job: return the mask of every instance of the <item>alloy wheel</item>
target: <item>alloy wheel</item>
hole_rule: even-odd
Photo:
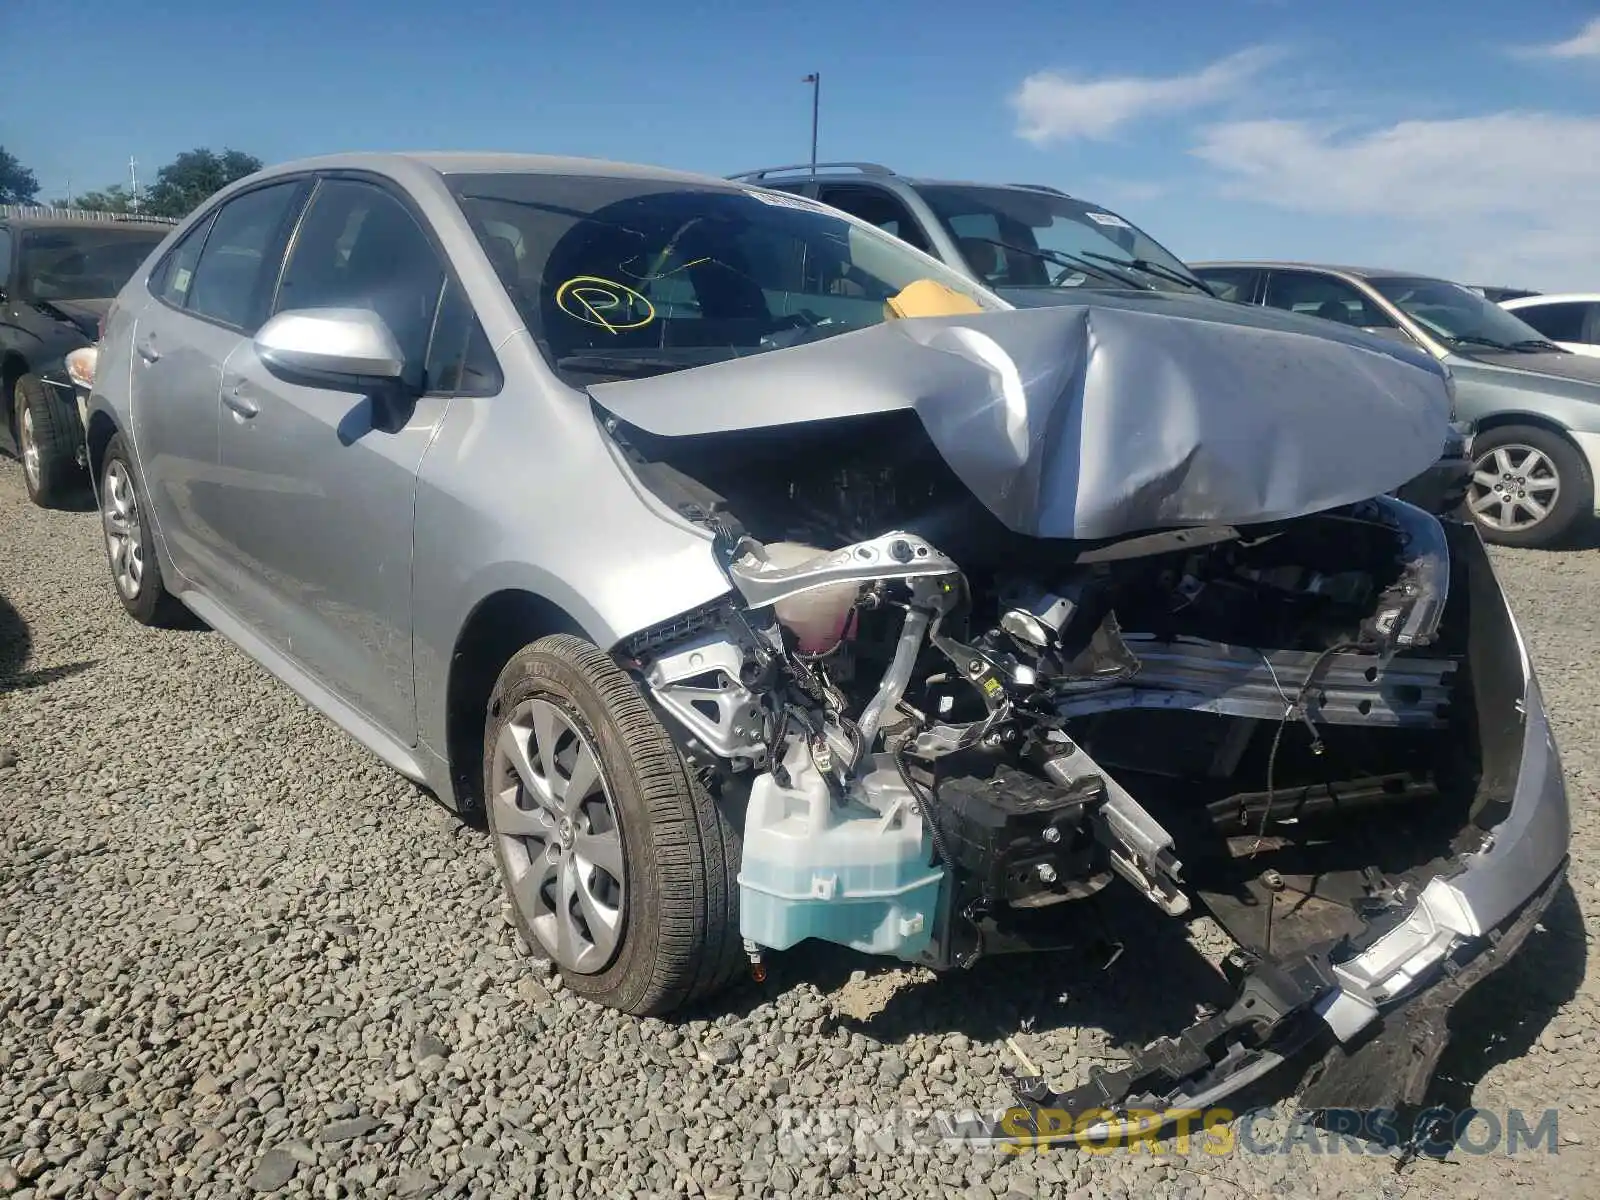
[[[595,748],[574,718],[549,699],[535,698],[520,703],[500,732],[493,752],[489,801],[494,831],[501,841],[513,899],[543,948],[560,969],[587,975],[602,971],[615,955],[622,931],[626,899],[626,874],[620,825]]]
[[[35,491],[39,490],[41,478],[41,458],[34,431],[31,407],[24,402],[20,404],[19,439],[24,468],[29,484]]]
[[[114,460],[106,470],[103,521],[112,571],[119,590],[126,599],[133,600],[139,595],[144,575],[142,522],[135,490],[127,467],[121,460]]]
[[[1489,528],[1504,532],[1523,532],[1546,520],[1558,502],[1561,486],[1559,472],[1549,457],[1537,448],[1524,444],[1513,443],[1497,447],[1481,456],[1475,464],[1469,491],[1469,508],[1477,520]]]

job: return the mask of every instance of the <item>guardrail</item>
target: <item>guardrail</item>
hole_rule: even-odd
[[[4,204],[0,206],[0,218],[40,218],[44,219],[110,223],[126,223],[130,222],[175,225],[181,223],[175,218],[146,214],[118,213],[51,206]]]

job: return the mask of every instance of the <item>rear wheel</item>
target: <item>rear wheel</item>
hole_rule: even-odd
[[[105,451],[101,473],[100,502],[101,516],[114,588],[125,610],[140,624],[167,628],[181,625],[187,620],[185,608],[164,586],[152,534],[144,515],[146,507],[137,485],[133,462],[121,433],[113,436]]]
[[[40,507],[52,507],[81,487],[85,480],[76,460],[78,420],[76,414],[60,398],[56,391],[34,375],[24,375],[18,380],[13,395],[17,445],[24,469],[25,482],[30,498]]]
[[[485,737],[484,792],[494,849],[520,931],[530,947],[553,962],[569,989],[592,1000],[637,1015],[661,1014],[725,986],[742,961],[735,876],[739,860],[738,831],[691,773],[632,680],[598,647],[570,635],[554,635],[527,646],[506,664],[491,696]]]
[[[1488,430],[1474,438],[1474,466],[1468,489],[1468,508],[1487,541],[1510,546],[1545,547],[1557,543],[1573,530],[1574,526],[1593,511],[1594,485],[1587,461],[1573,445],[1560,435],[1539,427],[1508,425]]]

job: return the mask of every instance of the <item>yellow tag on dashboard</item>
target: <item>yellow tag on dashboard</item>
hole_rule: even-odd
[[[946,285],[932,279],[924,278],[913,282],[885,302],[885,319],[913,317],[959,315],[983,312],[979,304]]]

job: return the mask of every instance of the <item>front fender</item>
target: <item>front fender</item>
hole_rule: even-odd
[[[544,405],[509,390],[498,397],[455,400],[422,464],[416,500],[413,575],[413,645],[420,738],[432,748],[445,746],[449,666],[461,630],[483,599],[506,589],[530,593],[565,612],[586,638],[602,648],[724,595],[731,586],[714,555],[711,535],[671,517],[626,476],[584,399],[554,396]]]

